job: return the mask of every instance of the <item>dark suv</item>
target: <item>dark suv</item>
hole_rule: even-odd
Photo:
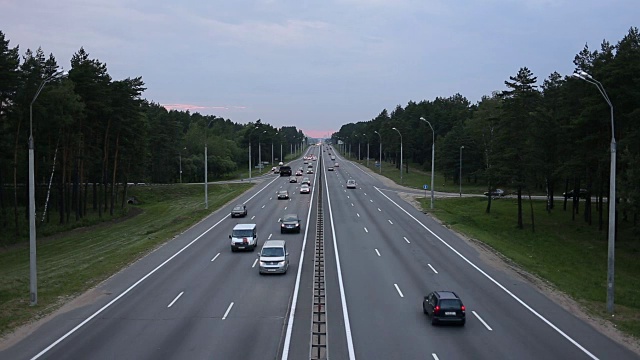
[[[431,323],[434,325],[440,322],[454,322],[464,326],[466,320],[465,307],[459,297],[453,291],[435,291],[424,297],[423,302],[423,311],[427,316],[431,317]]]

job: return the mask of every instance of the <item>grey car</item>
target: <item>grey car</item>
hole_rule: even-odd
[[[238,204],[232,209],[231,213],[231,217],[245,217],[247,214],[247,210],[245,205],[243,204]]]
[[[283,274],[287,272],[289,264],[289,255],[286,248],[286,244],[284,240],[267,240],[264,244],[258,256],[259,258],[259,274],[274,273],[281,273]]]

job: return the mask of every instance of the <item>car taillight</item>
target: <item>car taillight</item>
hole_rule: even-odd
[[[437,314],[439,312],[440,308],[438,305],[434,308],[434,314]]]
[[[461,311],[464,312],[465,312],[465,308],[466,309],[464,305],[461,306]]]

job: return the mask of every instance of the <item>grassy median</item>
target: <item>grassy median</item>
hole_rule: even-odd
[[[530,206],[527,200],[523,207],[524,229],[517,229],[517,199],[505,198],[493,201],[490,215],[485,212],[487,202],[486,198],[449,198],[437,200],[433,214],[447,226],[469,237],[483,242],[527,271],[549,281],[554,287],[570,296],[584,306],[589,313],[610,320],[624,332],[640,339],[640,242],[631,233],[631,224],[620,221],[615,256],[615,318],[606,312],[607,240],[607,231],[599,231],[595,218],[593,225],[587,224],[579,214],[573,221],[570,210],[563,211],[561,205],[550,213],[545,212],[545,201],[533,201],[535,232],[532,232]],[[429,209],[429,199],[420,199],[424,210]]]
[[[71,298],[91,288],[178,234],[247,190],[252,184],[215,184],[208,187],[209,210],[204,209],[203,185],[184,185],[145,186],[131,187],[128,194],[140,200],[140,205],[131,206],[123,217],[94,226],[72,230],[45,238],[39,238],[37,247],[38,269],[38,306],[29,306],[29,245],[19,245],[0,251],[0,334],[4,334],[21,325],[49,314]]]

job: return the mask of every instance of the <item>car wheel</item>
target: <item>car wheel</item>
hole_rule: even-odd
[[[425,307],[424,306],[423,304],[423,313],[428,315],[428,313]]]
[[[236,252],[236,249],[232,246],[231,245],[231,250],[232,252]]]
[[[466,320],[463,320],[460,325],[461,326],[465,326]]]
[[[438,323],[435,317],[432,317],[432,318],[431,322],[432,326],[438,325],[436,324]]]

